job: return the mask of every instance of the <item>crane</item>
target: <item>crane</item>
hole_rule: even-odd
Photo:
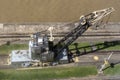
[[[73,42],[80,36],[90,27],[94,25],[96,23],[101,19],[114,11],[114,8],[110,7],[110,8],[103,9],[101,10],[95,11],[91,13],[86,15],[82,15],[80,18],[79,23],[77,24],[80,24],[76,27],[70,32],[59,41],[58,42],[54,47],[54,52],[56,57],[58,57],[62,54],[59,54],[64,51],[66,49],[67,51],[67,47]]]
[[[38,62],[46,63],[46,62],[51,64],[52,63],[56,62],[63,63],[67,63],[69,62],[68,53],[69,53],[68,46],[70,45],[80,36],[90,27],[94,25],[100,20],[106,16],[114,11],[114,8],[110,7],[111,8],[108,8],[92,12],[92,13],[86,15],[82,15],[79,20],[78,23],[78,25],[66,35],[54,45],[53,42],[54,44],[54,39],[52,35],[53,26],[48,29],[50,33],[50,39],[48,39],[48,37],[45,33],[43,36],[40,32],[36,33],[31,36],[31,40],[29,42],[29,50],[16,50],[12,51],[11,56],[11,63],[16,65],[17,64],[21,64],[23,66],[28,66],[32,64],[33,63],[40,63]]]

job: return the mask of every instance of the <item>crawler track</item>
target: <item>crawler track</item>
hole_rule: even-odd
[[[106,32],[102,31],[104,32],[87,32],[82,35],[80,35],[82,36],[75,41],[78,42],[97,42],[100,41],[98,42],[103,41],[107,41],[116,40],[120,40],[120,33],[118,32]],[[0,45],[2,45],[7,43],[7,41],[10,41],[12,43],[19,43],[26,42],[27,43],[30,39],[30,34],[31,34],[33,33],[19,34],[12,33],[14,34],[0,34]],[[55,42],[54,40],[55,43],[59,41],[62,37],[63,37],[68,33],[56,33],[58,34],[53,34],[54,38],[55,36]]]
[[[108,36],[119,36],[120,34],[120,33],[115,32],[117,33],[114,32],[112,33],[108,32],[102,32],[104,33],[100,32],[95,33],[97,32],[88,32],[80,36],[87,37],[95,37]],[[30,34],[0,34],[0,38],[29,38],[30,36]],[[59,33],[57,34],[53,34],[54,37],[63,37],[68,33]]]

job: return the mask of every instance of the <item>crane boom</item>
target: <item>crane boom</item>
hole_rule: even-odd
[[[102,10],[95,11],[89,14],[84,16],[84,15],[80,17],[79,24],[79,25],[70,32],[64,37],[54,46],[55,52],[56,53],[58,54],[59,53],[62,51],[64,50],[62,49],[65,49],[67,47],[73,42],[81,35],[91,26],[92,26],[98,21],[101,19],[114,11],[114,8],[111,7],[111,8],[102,9]]]

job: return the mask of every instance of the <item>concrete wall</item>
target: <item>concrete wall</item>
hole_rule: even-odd
[[[38,32],[46,30],[50,27],[53,26],[54,28],[53,34],[54,33],[65,33],[63,32],[67,33],[65,32],[70,32],[70,30],[72,30],[75,26],[75,24],[61,23],[43,23],[31,24],[27,23],[29,24],[0,24],[0,34],[5,34],[9,33],[7,34],[12,33],[22,33],[20,34],[25,33],[31,33]],[[108,23],[110,24],[100,26],[100,27],[97,28],[99,29],[95,31],[102,31],[109,32],[107,31],[112,32],[120,32],[120,23]],[[87,30],[91,32],[94,31],[96,30],[94,30]]]
[[[64,32],[68,31],[72,28],[74,27],[70,27],[70,25],[63,26],[68,23],[43,23],[31,24],[27,23],[29,24],[4,24],[2,25],[1,23],[0,28],[0,33],[32,33],[46,30],[50,27],[52,26],[55,27],[54,32],[55,33]]]

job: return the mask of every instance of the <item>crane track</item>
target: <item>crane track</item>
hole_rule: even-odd
[[[99,51],[88,53],[89,54],[94,54],[101,55],[105,55],[105,53],[112,53],[113,52],[113,54],[120,54],[120,50],[116,50],[116,51]],[[10,55],[7,54],[0,54],[0,57],[6,57]],[[86,53],[85,55],[87,55]]]
[[[120,34],[85,34],[80,36],[87,37],[97,37],[100,36],[98,37],[107,36],[120,36]],[[30,35],[0,35],[0,38],[30,38]],[[58,35],[53,35],[53,37],[63,37],[67,34],[56,34]],[[49,35],[48,34],[48,36],[49,36]]]

